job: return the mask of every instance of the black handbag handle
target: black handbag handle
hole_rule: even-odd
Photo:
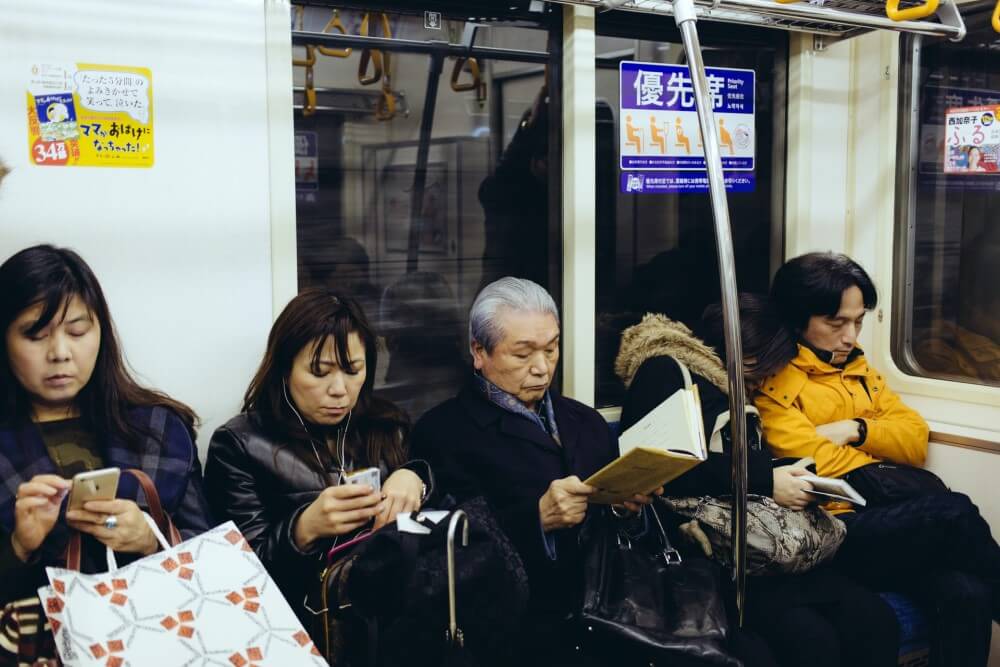
[[[655,527],[650,529],[655,531],[660,543],[660,548],[657,556],[662,557],[664,561],[667,565],[676,565],[681,564],[683,560],[678,550],[673,547],[668,536],[661,519],[653,506],[643,506],[640,516],[646,521],[647,528],[651,523],[648,519],[648,515],[652,516]],[[632,540],[623,529],[618,529],[618,541],[620,546],[625,546],[630,549]]]

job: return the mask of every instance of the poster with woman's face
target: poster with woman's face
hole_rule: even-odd
[[[947,110],[945,127],[946,135],[944,163],[944,172],[949,174],[986,175],[1000,173],[998,166],[1000,159],[1000,107],[987,106],[951,108]]]

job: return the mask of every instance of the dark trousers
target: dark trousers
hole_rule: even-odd
[[[960,493],[943,492],[840,516],[848,526],[847,538],[836,556],[836,566],[875,590],[891,590],[909,595],[929,613],[931,629],[931,663],[936,667],[983,667],[987,664],[993,620],[997,615],[998,583],[1000,579],[1000,547],[993,538],[988,525],[968,497]]]
[[[809,595],[808,590],[801,600],[794,600],[795,596],[780,592],[768,601],[766,591],[756,591],[758,598],[763,592],[765,599],[752,602],[747,620],[750,629],[761,635],[770,647],[777,664],[784,667],[892,667],[897,664],[899,644],[899,625],[892,608],[880,597],[846,577],[835,573],[818,571],[799,575],[787,575],[787,583],[794,586],[797,579],[803,587],[819,588],[819,594]],[[755,667],[748,660],[745,667]],[[837,586],[835,591],[829,590],[830,585]],[[821,581],[810,581],[822,577]]]

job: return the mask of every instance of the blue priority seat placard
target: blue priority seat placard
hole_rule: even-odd
[[[708,191],[706,164],[690,72],[686,66],[628,61],[622,61],[620,65],[619,149],[622,192],[685,192]],[[712,102],[727,189],[733,191],[752,191],[755,183],[755,74],[753,70],[722,68],[705,68]]]

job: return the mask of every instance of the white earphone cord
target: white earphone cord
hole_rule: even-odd
[[[347,473],[346,466],[346,439],[353,411],[351,408],[348,414],[342,437],[339,428],[337,432],[336,441],[337,454],[340,456],[337,462],[340,474],[339,483],[343,483]],[[297,418],[308,437],[315,457],[321,468],[325,471],[326,467],[321,458],[316,447],[315,441],[300,414],[288,396],[287,388],[287,384],[283,379],[283,396],[287,404]]]

